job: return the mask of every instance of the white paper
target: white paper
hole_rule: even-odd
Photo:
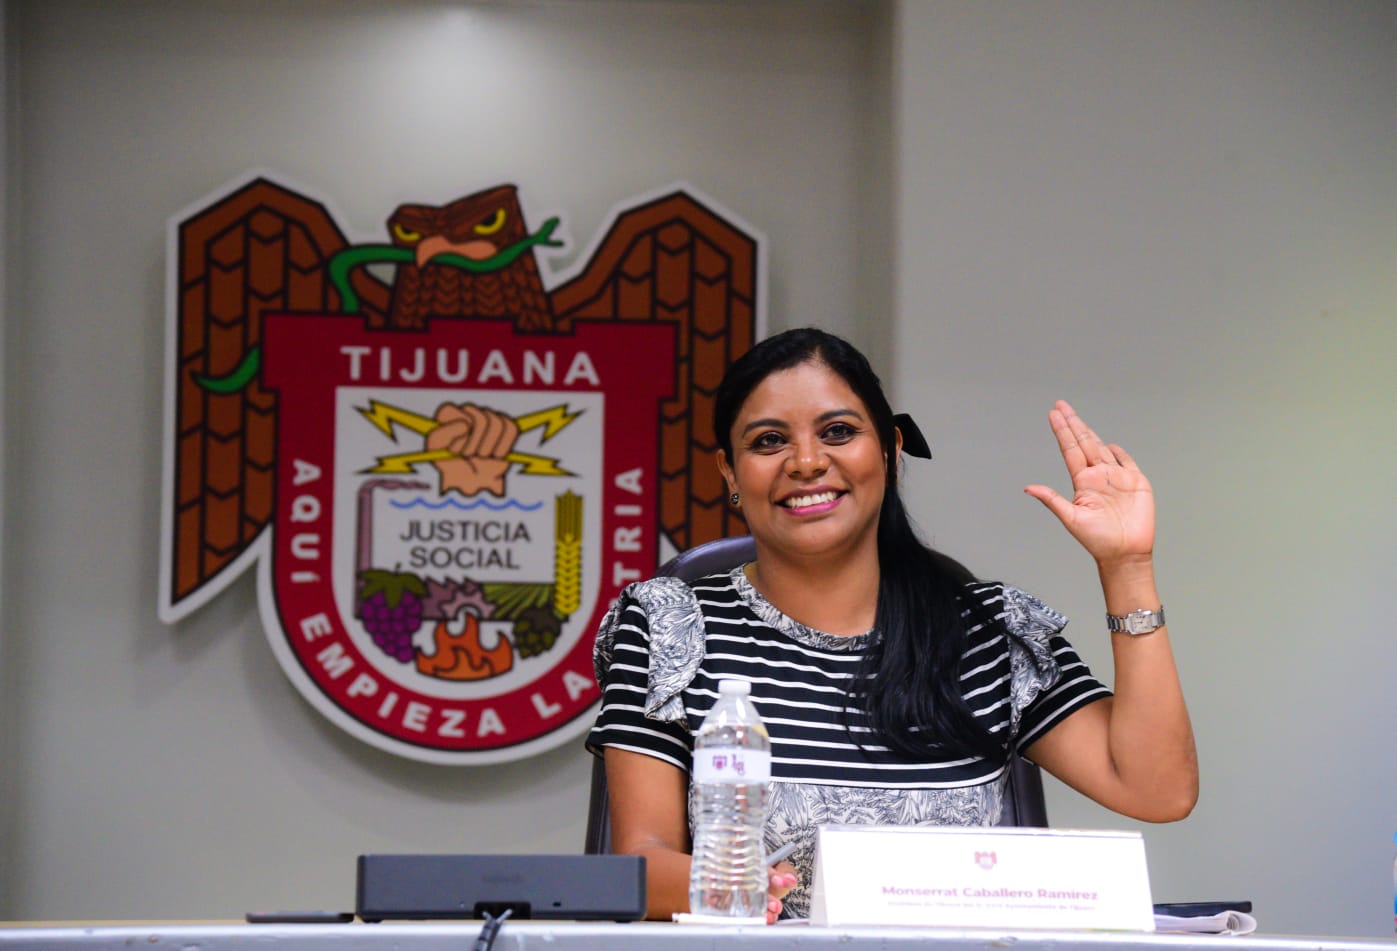
[[[1228,910],[1209,916],[1199,916],[1181,917],[1157,914],[1154,917],[1156,931],[1165,932],[1177,932],[1243,935],[1255,932],[1257,925],[1256,919],[1250,914]]]
[[[731,917],[712,915],[701,915],[689,913],[673,913],[672,920],[676,923],[683,925],[743,926],[765,927],[767,922],[765,917]]]

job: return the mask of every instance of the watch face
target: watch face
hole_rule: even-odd
[[[1127,630],[1133,635],[1149,633],[1157,629],[1161,625],[1157,612],[1141,610],[1127,615],[1126,620]]]
[[[1151,633],[1166,624],[1162,606],[1159,610],[1142,609],[1131,612],[1125,616],[1107,615],[1108,629],[1113,632],[1122,632],[1134,635]]]

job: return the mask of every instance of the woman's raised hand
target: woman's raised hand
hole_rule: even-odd
[[[1025,492],[1042,502],[1101,565],[1150,558],[1156,530],[1152,486],[1128,453],[1117,444],[1105,444],[1066,401],[1059,400],[1049,414],[1049,421],[1060,448],[1074,489],[1071,501],[1046,485],[1028,485]]]

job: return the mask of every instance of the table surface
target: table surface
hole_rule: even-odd
[[[688,926],[660,923],[504,921],[493,947],[497,951],[708,951],[747,948],[774,951],[937,948],[1030,951],[1066,951],[1078,948],[1105,949],[1232,949],[1236,951],[1370,951],[1397,947],[1397,941],[1373,939],[1253,935],[1245,936],[1028,930],[866,927],[824,928],[802,925],[768,927]],[[173,923],[10,923],[0,926],[0,949],[7,951],[93,951],[137,947],[146,951],[183,951],[194,946],[203,951],[274,951],[277,944],[288,951],[461,951],[472,948],[483,923],[469,921],[446,923],[313,924]]]

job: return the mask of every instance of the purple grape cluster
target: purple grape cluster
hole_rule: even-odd
[[[427,589],[421,579],[411,574],[372,569],[360,573],[359,616],[375,645],[387,655],[403,663],[411,662],[414,657],[413,637],[422,624],[424,612],[423,599]]]
[[[423,611],[421,600],[411,592],[404,592],[396,606],[390,606],[387,595],[381,590],[363,601],[361,607],[363,624],[372,637],[374,644],[390,657],[405,663],[412,661],[414,656],[412,638],[422,623]]]

